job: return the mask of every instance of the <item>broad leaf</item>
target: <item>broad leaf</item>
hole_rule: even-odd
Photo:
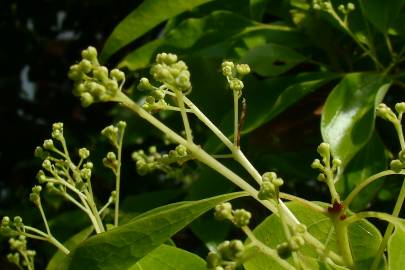
[[[295,66],[301,63],[305,60],[305,57],[291,48],[275,44],[270,43],[262,46],[256,47],[250,50],[242,57],[241,62],[249,64],[253,71],[261,75],[266,76],[275,76],[283,73],[289,70]]]
[[[382,238],[380,232],[372,224],[364,220],[353,223],[349,228],[349,239],[353,254],[354,260],[359,269],[368,269],[377,251]],[[333,226],[329,218],[321,214],[291,201],[287,205],[298,219],[301,222],[306,225],[309,232],[329,249],[339,254],[339,251]],[[279,218],[272,214],[254,229],[254,233],[258,239],[270,247],[274,248],[279,244],[286,241]],[[271,259],[263,255],[259,254],[245,263],[246,270],[274,270],[283,269]],[[315,248],[307,244],[300,248],[301,254],[309,257],[318,258]]]
[[[363,13],[366,18],[379,30],[384,33],[386,33],[388,29],[391,24],[401,13],[401,11],[405,4],[405,0],[392,0],[388,1],[372,0],[359,0],[360,6]]]
[[[134,265],[128,269],[131,270],[150,270],[154,269],[165,270],[206,270],[206,262],[198,256],[194,254],[178,248],[166,245],[162,245],[157,248],[144,257]]]
[[[321,129],[323,140],[330,144],[332,152],[335,158],[341,159],[343,163],[344,168],[359,150],[366,144],[371,137],[374,129],[375,117],[375,106],[380,103],[390,85],[384,77],[378,74],[360,73],[353,73],[345,76],[340,83],[336,86],[328,97],[323,110],[321,124]]]
[[[125,224],[117,228],[90,238],[78,247],[74,253],[70,269],[119,270],[126,269],[134,264],[173,235],[186,226],[200,215],[212,208],[219,203],[245,195],[245,193],[240,192],[238,193],[227,194],[198,201],[176,203],[172,205],[167,205],[153,210],[137,217]]]
[[[375,132],[374,134],[367,144],[361,149],[348,165],[338,185],[341,194],[347,194],[357,186],[357,185],[365,180],[372,175],[385,169],[388,162],[385,153],[385,148],[381,140]],[[361,195],[356,197],[349,208],[355,212],[364,209],[367,205],[377,194],[384,181],[377,181],[367,186],[362,192]]]
[[[395,232],[392,234],[389,240],[388,245],[388,269],[391,270],[403,270],[404,268],[405,256],[405,229],[400,226],[396,226]]]
[[[58,250],[48,263],[46,270],[65,270],[69,269],[69,267],[71,260],[71,255],[67,255],[62,252],[63,251]],[[73,252],[77,246],[90,236],[93,231],[93,227],[90,227],[83,230],[74,236],[64,243],[65,247],[69,249],[71,253],[72,252]]]
[[[192,9],[200,5],[210,2],[212,0],[190,0],[186,1],[180,0],[173,0],[169,1],[161,0],[145,0],[125,18],[118,24],[106,42],[100,58],[104,61],[120,49],[132,42],[154,27],[168,19],[179,14]]]

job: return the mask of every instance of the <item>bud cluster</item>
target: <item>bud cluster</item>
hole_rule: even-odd
[[[330,12],[333,10],[332,4],[327,0],[313,0],[312,4],[312,8],[315,10],[321,11]]]
[[[398,159],[395,159],[390,162],[390,166],[391,170],[392,170],[398,173],[399,172],[403,169],[405,169],[405,150],[401,150],[398,155]]]
[[[111,144],[117,148],[118,150],[120,142],[125,130],[127,124],[123,121],[119,121],[117,125],[116,126],[112,125],[110,125],[104,128],[101,132],[101,134],[107,138]]]
[[[342,163],[342,161],[341,160],[336,158],[332,159],[332,165],[331,167],[330,161],[331,157],[330,148],[329,144],[325,143],[322,143],[318,146],[317,151],[320,155],[322,157],[322,161],[318,160],[320,159],[315,159],[311,165],[311,168],[320,170],[320,174],[318,175],[317,180],[321,182],[326,182],[329,180],[333,181],[333,177],[335,173],[336,174]]]
[[[145,101],[143,105],[143,108],[149,112],[159,111],[166,108],[167,104],[168,105],[164,99],[166,95],[166,93],[165,86],[163,85],[159,88],[152,85],[147,78],[143,77],[140,81],[138,85],[138,89],[142,91],[146,91],[150,93],[150,95],[145,98]]]
[[[164,86],[173,91],[180,91],[184,93],[187,93],[191,91],[190,73],[186,64],[182,60],[178,61],[177,55],[169,53],[161,53],[156,56],[156,64],[153,65],[150,71],[150,73],[155,80],[162,83]],[[152,90],[154,89],[152,85],[144,79],[142,79],[138,88],[145,90]]]
[[[236,64],[236,66],[233,62],[229,61],[224,61],[222,64],[222,71],[223,75],[227,78],[229,86],[233,91],[237,92],[240,97],[242,90],[244,87],[244,85],[241,79],[246,75],[250,73],[250,69],[249,65],[245,64]]]
[[[238,266],[242,264],[244,260],[245,248],[244,243],[240,240],[233,240],[229,241],[227,240],[218,245],[216,252],[210,251],[206,259],[208,269],[219,270],[235,270]]]
[[[20,234],[19,233],[24,231],[24,226],[22,218],[19,216],[15,216],[12,221],[9,216],[4,216],[2,219],[0,227],[0,232],[6,235],[12,236],[16,236]]]
[[[74,87],[73,94],[80,97],[83,106],[87,107],[88,106],[95,102],[103,102],[112,100],[121,90],[125,80],[125,74],[121,71],[117,69],[108,70],[108,68],[100,65],[97,59],[97,50],[91,46],[82,51],[82,60],[77,64],[71,65],[68,75],[75,83]]]
[[[266,200],[275,199],[277,200],[279,196],[279,190],[280,186],[282,186],[284,182],[281,177],[280,179],[275,172],[267,172],[262,175],[262,183],[258,194],[258,198],[261,200]]]
[[[239,209],[233,210],[232,207],[231,203],[227,202],[219,204],[215,208],[215,210],[214,215],[216,219],[221,220],[228,220],[232,222],[235,226],[240,228],[249,225],[251,217],[251,213],[243,209]]]
[[[142,150],[136,151],[132,153],[132,158],[135,162],[137,171],[140,175],[144,175],[152,172],[158,170],[168,173],[176,169],[172,165],[176,164],[180,165],[189,160],[193,158],[191,154],[184,145],[179,145],[173,150],[171,150],[167,153],[159,153],[156,147],[153,146],[149,148],[148,153],[146,153]]]
[[[25,236],[21,235],[17,238],[10,238],[9,241],[10,249],[16,252],[10,253],[7,256],[7,260],[11,263],[17,265],[20,269],[24,268],[21,266],[28,267],[28,269],[32,269],[33,264],[36,253],[34,250],[31,250],[27,249],[27,241]]]
[[[338,10],[344,15],[346,16],[347,15],[355,10],[355,5],[351,2],[350,2],[346,4],[346,6],[342,4],[338,6]]]

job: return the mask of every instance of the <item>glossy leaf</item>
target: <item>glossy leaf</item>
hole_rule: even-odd
[[[58,250],[48,263],[46,270],[65,270],[69,269],[69,266],[72,258],[71,255],[67,255],[62,252],[63,251]],[[94,230],[92,226],[83,230],[77,234],[72,237],[67,241],[63,244],[71,251],[69,252],[73,252],[79,244],[89,237]]]
[[[301,63],[305,60],[305,57],[291,48],[275,44],[270,43],[262,46],[256,47],[250,50],[242,57],[241,62],[249,64],[252,70],[257,73],[263,76],[275,76],[283,73],[289,70],[295,66]]]
[[[138,262],[134,265],[127,269],[130,270],[150,270],[154,269],[165,270],[206,270],[206,262],[198,256],[194,254],[178,248],[166,245],[162,245],[157,248],[144,257]]]
[[[168,19],[203,4],[210,2],[212,0],[190,0],[186,1],[180,0],[173,0],[169,1],[161,0],[145,0],[125,18],[118,24],[106,42],[100,58],[104,61],[120,49],[127,45],[141,36],[154,27]]]
[[[386,169],[388,162],[385,152],[385,148],[381,140],[375,132],[374,134],[367,144],[361,149],[348,165],[339,183],[341,187],[339,191],[344,191],[347,195],[356,186],[372,175]],[[356,212],[364,209],[367,205],[377,194],[384,181],[376,181],[365,188],[360,195],[355,198],[350,207],[350,209]]]
[[[342,80],[333,90],[328,97],[323,110],[321,124],[321,129],[323,140],[330,144],[332,152],[335,158],[341,159],[343,163],[344,168],[361,148],[362,149],[371,137],[373,133],[375,121],[375,106],[381,102],[390,84],[383,76],[377,74],[361,73],[353,73],[345,76]]]
[[[391,270],[403,270],[404,266],[405,258],[405,230],[401,226],[397,226],[394,232],[391,236],[388,243],[388,269]]]
[[[90,238],[81,244],[76,250],[73,255],[72,263],[69,269],[84,269],[105,270],[126,269],[134,264],[173,235],[186,226],[199,216],[219,203],[239,197],[244,195],[244,193],[233,193],[214,197],[198,201],[184,202],[164,206],[150,211],[137,217],[125,224],[117,228]]]
[[[379,30],[384,33],[386,33],[388,29],[391,24],[401,13],[401,11],[405,4],[405,0],[392,0],[384,2],[379,0],[359,0],[360,6],[363,13],[366,18]]]
[[[372,224],[365,220],[361,220],[353,224],[349,228],[349,239],[355,262],[358,266],[362,266],[355,269],[368,269],[377,251],[382,238],[380,232]],[[299,204],[289,202],[288,206],[298,219],[301,222],[306,225],[309,233],[310,233],[332,251],[339,253],[336,238],[332,224],[329,218],[319,213],[305,207]],[[282,226],[278,217],[271,215],[254,229],[254,233],[256,237],[272,248],[285,241],[285,238]],[[268,257],[260,254],[245,263],[246,270],[274,270],[283,269]],[[314,258],[318,258],[316,251],[311,245],[305,245],[301,250],[302,255]]]

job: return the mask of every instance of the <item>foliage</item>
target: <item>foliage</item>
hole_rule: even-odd
[[[97,49],[91,46],[81,52],[82,60],[71,66],[68,76],[74,82],[73,91],[84,107],[103,102],[115,102],[139,116],[135,120],[115,110],[115,117],[126,119],[101,131],[114,148],[103,158],[103,163],[115,176],[115,187],[103,205],[93,191],[91,178],[94,171],[88,148],[81,148],[74,152],[69,149],[64,136],[62,123],[55,123],[52,128],[52,139],[45,140],[35,153],[44,161],[37,177],[39,184],[33,187],[30,199],[39,211],[45,231],[24,224],[21,217],[2,217],[2,231],[11,237],[9,260],[21,268],[34,269],[34,253],[27,245],[27,238],[43,240],[59,248],[46,269],[220,269],[401,269],[404,222],[399,216],[405,196],[405,184],[401,187],[392,212],[363,211],[382,187],[376,181],[393,175],[401,180],[405,174],[405,142],[402,123],[405,103],[395,99],[395,91],[402,93],[405,83],[401,68],[405,59],[404,32],[401,15],[405,1],[359,1],[354,3],[328,0],[175,1],[146,0],[118,24],[107,41],[99,59]],[[308,200],[290,193],[305,180],[304,155],[292,158],[284,153],[272,153],[277,147],[266,149],[255,158],[255,144],[251,143],[266,126],[311,96],[319,96],[322,109],[320,127],[323,142],[316,148],[320,158],[315,160],[310,167],[319,171],[318,177],[308,176],[314,186],[324,185],[331,196],[328,202],[317,202],[316,193]],[[134,146],[134,141],[125,142],[124,130],[139,132],[142,139],[154,134],[149,127],[137,131],[144,120],[164,134],[163,143],[133,152],[132,157],[139,175],[151,174],[166,181],[172,181],[181,186],[187,200],[165,205],[139,214],[120,206],[121,181],[122,150]],[[64,243],[57,240],[46,217],[42,201],[42,186],[78,207],[87,217],[95,235],[87,228]],[[175,235],[187,226],[204,245],[206,256],[206,263],[199,257],[176,245]],[[232,204],[227,201],[247,195],[267,211],[247,211],[241,199]],[[153,28],[161,30],[156,38],[138,47],[136,41]],[[390,223],[384,231],[370,223],[367,218],[375,218]],[[398,144],[384,146],[384,137],[391,133],[396,135]],[[236,239],[228,240],[230,229],[244,233]],[[118,59],[117,68],[108,69],[104,63]],[[213,207],[218,222],[208,215],[199,217]],[[267,160],[282,160],[277,164],[268,164]],[[377,115],[385,121],[376,124]],[[218,80],[220,70],[225,80]],[[243,192],[232,193],[237,188]],[[242,203],[243,208],[233,208]]]

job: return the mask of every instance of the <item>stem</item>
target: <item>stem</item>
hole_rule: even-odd
[[[377,252],[377,256],[375,258],[371,267],[371,270],[376,270],[380,262],[380,260],[385,249],[389,239],[393,231],[394,227],[395,226],[391,223],[390,223],[387,228],[384,234],[383,240],[382,241]],[[402,185],[402,186],[393,211],[392,216],[397,218],[398,217],[405,199],[405,178]]]
[[[192,142],[193,141],[192,134],[186,110],[184,103],[183,97],[183,93],[181,91],[177,90],[175,92],[180,110],[181,110],[181,114],[184,125],[186,136],[188,142]]]
[[[337,243],[340,250],[340,252],[346,265],[350,267],[353,267],[354,261],[353,263],[353,258],[351,253],[350,244],[348,236],[348,225],[339,220],[339,216],[335,216],[334,220],[332,219],[334,225],[336,236]]]
[[[317,204],[302,198],[286,193],[280,192],[279,194],[280,198],[281,198],[296,202],[319,213],[326,215],[328,215],[328,214],[327,210],[323,207]]]
[[[118,144],[117,155],[117,162],[118,160],[117,170],[115,171],[116,177],[116,191],[115,206],[114,225],[117,227],[119,223],[119,212],[120,192],[120,184],[121,172],[122,152],[122,148],[124,133],[123,129],[121,133],[120,131],[120,136]],[[101,209],[100,212],[102,212]]]
[[[379,173],[373,175],[368,178],[364,181],[357,185],[351,192],[344,201],[344,205],[348,208],[353,200],[363,188],[364,188],[368,185],[377,180],[380,178],[390,175],[400,174],[405,175],[405,171],[400,171],[402,172],[397,173],[391,170],[386,170]]]
[[[238,125],[239,119],[239,112],[238,110],[239,106],[238,99],[239,101],[239,96],[237,91],[233,91],[233,95],[234,111],[234,143],[233,143],[235,147],[239,148],[238,141],[238,137],[239,129]]]
[[[384,36],[385,41],[389,52],[392,60],[393,62],[395,59],[395,55],[391,42],[387,33],[385,33]]]
[[[398,218],[386,213],[381,212],[369,211],[363,211],[365,212],[360,212],[352,215],[344,220],[343,222],[349,225],[357,221],[368,218],[375,218],[394,224],[399,224],[403,226],[402,224],[404,221],[404,219]]]
[[[107,209],[112,202],[113,202],[110,198],[105,205],[99,210],[99,215],[101,215],[105,209]]]
[[[246,226],[242,227],[242,229],[247,236],[256,247],[263,253],[269,256],[281,266],[285,269],[292,270],[296,269],[296,268],[289,264],[287,261],[280,258],[276,250],[272,249],[256,238],[252,231]]]
[[[401,122],[399,118],[398,121],[394,123],[395,130],[396,130],[401,147],[402,151],[403,150],[405,149],[405,141],[403,132]]]
[[[51,234],[49,226],[43,209],[40,198],[38,201],[38,204],[35,205],[37,205],[40,212],[47,232],[50,237],[51,235]]]
[[[89,197],[90,194],[89,194],[86,189],[84,192],[85,192],[87,199],[88,204],[91,210],[92,214],[95,219],[98,226],[100,232],[104,232],[105,230],[96,206],[94,201],[91,199]]]
[[[34,270],[33,265],[31,261],[31,259],[30,261],[26,253],[27,252],[22,252],[19,250],[21,255],[22,255],[26,263],[26,265],[28,269],[29,270]]]
[[[24,230],[26,230],[34,232],[41,236],[45,237],[45,238],[49,236],[49,235],[44,232],[43,232],[40,230],[33,227],[24,225]]]
[[[55,238],[52,236],[51,235],[48,239],[49,242],[54,245],[65,254],[67,255],[71,252],[68,249]]]

